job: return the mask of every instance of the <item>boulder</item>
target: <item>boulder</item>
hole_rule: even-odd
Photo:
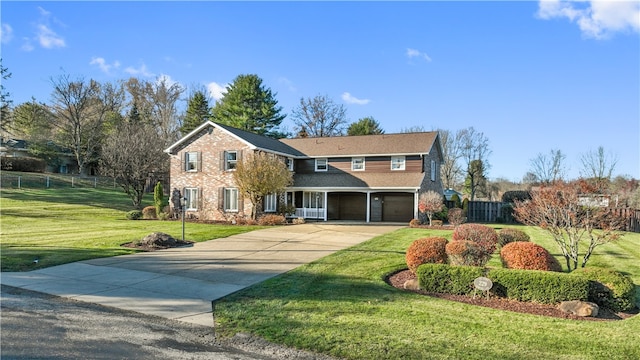
[[[403,288],[407,290],[420,290],[418,279],[409,279],[403,284]]]
[[[597,304],[590,302],[581,301],[577,300],[571,301],[564,301],[559,304],[559,309],[564,312],[579,316],[586,317],[596,317],[598,314],[599,308]]]
[[[154,247],[159,247],[163,248],[174,247],[178,245],[178,241],[171,236],[165,233],[157,232],[152,233],[146,236],[140,241],[138,245]]]

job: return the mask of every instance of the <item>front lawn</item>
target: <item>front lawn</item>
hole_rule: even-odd
[[[126,254],[137,251],[119,246],[130,241],[136,241],[153,232],[165,232],[179,240],[182,236],[182,221],[126,220],[125,213],[132,208],[128,197],[118,189],[68,188],[65,189],[2,189],[0,193],[0,207],[2,215],[0,221],[0,258],[2,271],[27,271],[82,260]],[[187,222],[185,228],[185,239],[192,241],[204,241],[249,231],[259,228],[255,226],[215,225]],[[147,206],[152,200],[152,193],[145,196]],[[33,262],[37,257],[38,263]]]
[[[623,359],[640,358],[640,316],[620,321],[568,320],[489,309],[401,291],[386,284],[383,279],[389,273],[406,267],[403,254],[413,240],[427,236],[451,237],[451,231],[405,228],[344,250],[222,299],[215,306],[216,333],[220,336],[231,336],[240,332],[251,333],[276,343],[349,359]],[[640,234],[626,233],[622,241],[597,248],[589,265],[606,265],[631,274],[636,285],[640,284],[640,256],[637,251],[640,246]],[[555,254],[555,243],[538,229],[522,227],[532,238]]]

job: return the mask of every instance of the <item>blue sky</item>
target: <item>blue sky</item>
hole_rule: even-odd
[[[212,103],[238,74],[257,74],[274,93],[285,114],[291,114],[301,99],[323,94],[346,107],[349,122],[372,115],[389,134],[414,126],[455,131],[472,126],[488,138],[491,151],[488,176],[518,181],[531,169],[530,160],[557,148],[566,155],[567,175],[576,178],[581,172],[580,156],[601,146],[618,161],[614,175],[629,175],[640,180],[640,2],[569,2],[547,1],[481,2],[205,2],[95,2],[1,1],[2,58],[13,77],[3,82],[15,106],[32,98],[49,103],[51,92],[51,78],[64,74],[107,82],[134,76],[148,80],[164,77],[187,87],[204,86],[211,90]],[[291,132],[294,127],[289,115],[282,124]]]

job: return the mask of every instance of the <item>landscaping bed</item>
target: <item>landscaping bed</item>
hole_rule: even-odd
[[[465,295],[457,295],[437,293],[430,293],[423,290],[410,290],[404,289],[404,284],[407,280],[416,279],[416,275],[407,269],[395,273],[386,278],[388,284],[396,288],[424,295],[480,306],[515,312],[522,313],[577,320],[605,321],[612,320],[622,320],[636,315],[640,312],[637,308],[631,312],[620,312],[616,313],[606,308],[600,308],[599,313],[597,317],[582,317],[566,313],[558,309],[556,305],[542,304],[518,301],[504,298],[499,298],[492,294],[487,300],[486,295],[479,291],[476,297]]]

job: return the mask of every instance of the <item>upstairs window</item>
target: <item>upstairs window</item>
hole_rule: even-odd
[[[238,157],[238,152],[236,151],[226,151],[224,157],[225,155],[225,170],[235,170],[237,165]]]
[[[184,154],[185,160],[184,158],[185,169],[183,170],[190,172],[194,172],[198,171],[198,160],[199,156],[198,152],[187,152]]]
[[[403,156],[392,156],[391,159],[391,170],[405,170],[405,157]]]
[[[365,159],[362,157],[358,158],[352,158],[351,167],[352,171],[364,171],[365,169]]]
[[[316,159],[315,162],[315,171],[327,171],[328,167],[328,162],[326,158],[322,159]]]
[[[287,158],[286,161],[286,165],[289,171],[294,171],[294,159],[292,158]]]
[[[436,181],[436,175],[437,165],[435,160],[431,160],[431,165],[430,169],[431,177],[431,181]]]

